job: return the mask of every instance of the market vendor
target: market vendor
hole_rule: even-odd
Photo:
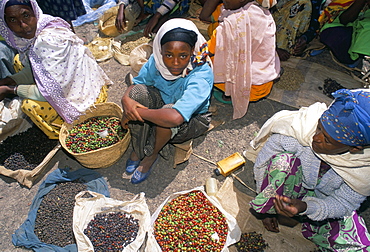
[[[123,112],[122,125],[130,128],[133,151],[126,164],[126,173],[132,173],[131,182],[135,184],[144,181],[148,176],[162,148],[168,143],[181,143],[196,137],[207,131],[211,120],[208,110],[213,82],[213,75],[208,54],[206,41],[193,22],[183,19],[170,19],[160,28],[153,42],[153,53],[141,69],[137,77],[133,78],[133,84],[126,91],[122,99]]]
[[[35,0],[5,0],[0,2],[0,33],[8,44],[19,52],[21,61],[24,67],[20,72],[9,76],[0,80],[0,97],[11,94],[17,95],[23,98],[22,111],[29,116],[34,123],[51,139],[57,139],[59,134],[60,126],[64,121],[71,123],[81,115],[94,103],[107,101],[107,85],[113,84],[97,63],[88,49],[83,45],[83,41],[73,33],[69,24],[61,18],[44,15]]]
[[[363,220],[356,211],[370,193],[370,147],[370,90],[355,90],[341,89],[332,94],[336,98],[328,109],[324,103],[316,103],[308,107],[302,108],[298,111],[280,111],[267,121],[250,145],[256,149],[263,145],[259,152],[255,161],[254,172],[258,194],[250,203],[251,207],[263,216],[262,221],[266,229],[273,232],[279,232],[277,217],[281,215],[289,217],[299,216],[303,219],[302,234],[323,250],[338,251],[362,251],[370,246],[370,236]]]

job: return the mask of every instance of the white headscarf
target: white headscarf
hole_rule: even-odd
[[[201,53],[200,49],[202,45],[206,43],[206,41],[202,34],[199,31],[195,24],[189,20],[184,19],[180,18],[175,18],[169,20],[162,25],[158,31],[154,39],[153,44],[153,53],[155,61],[156,67],[161,74],[164,79],[169,80],[174,80],[181,77],[185,76],[187,69],[192,69],[191,62],[189,62],[188,68],[184,70],[183,74],[178,76],[172,75],[165,65],[162,58],[161,50],[161,46],[160,42],[163,36],[169,31],[176,28],[181,28],[193,31],[198,34],[197,38],[198,38],[194,48],[194,55]]]
[[[112,83],[96,62],[91,53],[83,44],[82,40],[70,30],[70,26],[67,22],[60,18],[44,14],[37,4],[36,0],[30,0],[31,5],[37,19],[37,26],[35,37],[31,39],[27,39],[18,37],[10,30],[5,21],[4,16],[6,3],[10,0],[2,0],[0,3],[0,33],[4,38],[8,44],[19,51],[22,61],[28,58],[31,65],[35,82],[41,94],[67,123],[71,123],[87,110],[96,100],[103,85]]]

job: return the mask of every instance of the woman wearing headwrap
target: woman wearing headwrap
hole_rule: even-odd
[[[122,125],[128,125],[131,131],[133,151],[126,164],[126,173],[133,173],[131,183],[140,183],[147,178],[158,156],[159,151],[168,143],[181,143],[197,137],[207,131],[211,119],[208,110],[213,82],[213,73],[209,64],[206,41],[193,22],[183,19],[171,19],[162,25],[153,41],[153,53],[146,64],[142,67],[137,77],[133,78],[133,85],[127,89],[122,99],[124,114],[122,120]]]
[[[259,152],[255,160],[254,171],[258,195],[249,203],[256,212],[264,214],[263,224],[268,231],[279,232],[277,219],[278,215],[293,217],[298,215],[303,219],[302,234],[321,248],[336,251],[359,251],[370,246],[370,238],[363,220],[357,213],[361,203],[370,195],[370,137],[370,90],[352,90],[342,89],[332,94],[336,98],[328,109],[324,103],[316,103],[308,107],[302,108],[298,111],[282,111],[277,113],[265,123],[256,137],[251,143],[252,147]],[[247,152],[249,159],[253,160],[253,149]]]
[[[8,44],[19,52],[21,61],[25,67],[20,72],[0,80],[2,94],[15,94],[25,99],[21,108],[43,132],[50,138],[58,138],[59,132],[59,125],[65,121],[70,124],[96,102],[103,102],[107,100],[106,84],[113,84],[96,62],[89,50],[83,45],[83,41],[72,32],[69,24],[61,18],[44,15],[35,0],[2,0],[0,4],[0,33]]]

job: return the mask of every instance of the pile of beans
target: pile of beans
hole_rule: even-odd
[[[205,196],[201,191],[193,191],[179,196],[166,204],[161,211],[154,224],[154,234],[157,241],[163,251],[210,251],[214,252],[222,250],[226,241],[228,230],[227,222],[225,217]]]
[[[88,119],[81,123],[75,125],[69,130],[69,134],[65,141],[67,147],[71,152],[76,153],[84,153],[106,147],[110,146],[120,141],[125,135],[127,131],[122,128],[120,123],[120,119],[113,117],[93,117]]]
[[[44,196],[37,212],[34,233],[38,236],[39,240],[45,243],[63,247],[67,246],[67,245],[76,243],[73,232],[73,211],[75,203],[75,197],[79,192],[87,189],[86,185],[78,182],[62,182],[64,183],[59,183],[48,193]]]
[[[237,249],[238,252],[263,252],[264,250],[268,245],[263,238],[262,235],[255,232],[250,232],[248,233],[243,233],[241,236],[240,240],[235,245]]]
[[[14,171],[20,169],[28,170],[32,170],[38,165],[34,164],[30,164],[25,158],[22,154],[18,153],[14,153],[14,154],[7,158],[4,163],[4,168],[9,169]]]
[[[113,252],[117,252],[122,251],[124,247],[131,243],[136,239],[139,228],[139,221],[129,214],[120,212],[115,212],[113,213],[104,213],[96,214],[93,220],[90,221],[88,225],[84,231],[84,233],[90,240],[94,247],[94,251],[99,252],[99,251],[104,252],[109,251]]]
[[[49,139],[37,126],[33,126],[26,131],[17,135],[9,137],[0,144],[0,164],[4,166],[6,160],[16,153],[23,155],[23,156],[29,164],[40,164],[46,156],[58,143],[57,139],[53,140]],[[14,166],[17,167],[24,169],[24,168],[17,165]]]

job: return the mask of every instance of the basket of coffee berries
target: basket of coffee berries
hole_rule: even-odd
[[[77,161],[87,168],[106,168],[118,161],[127,149],[130,141],[130,137],[129,130],[122,127],[120,121],[123,113],[121,107],[114,103],[101,103],[92,106],[87,110],[85,114],[71,124],[64,123],[60,131],[59,140],[62,146],[67,152],[75,157]]]

